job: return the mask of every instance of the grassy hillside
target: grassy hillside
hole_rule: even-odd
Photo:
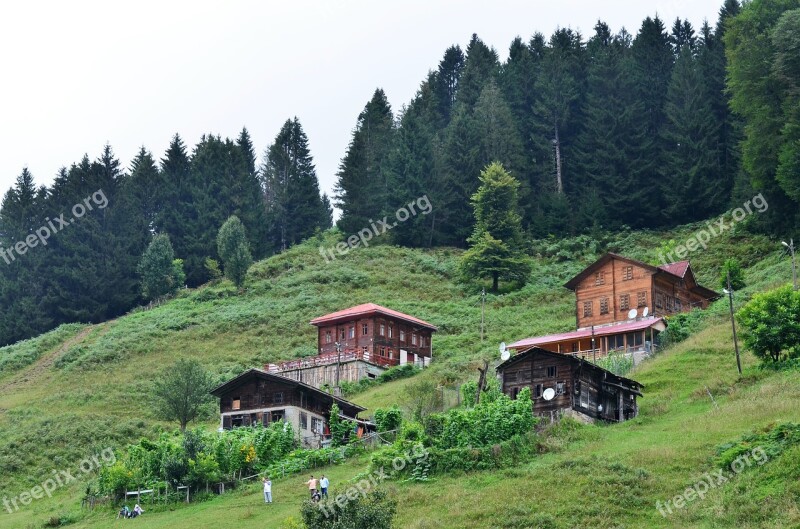
[[[36,339],[0,350],[0,488],[11,497],[45,479],[53,469],[69,468],[88,455],[174,426],[154,421],[147,408],[147,386],[153,375],[180,356],[196,357],[222,380],[250,366],[314,353],[316,336],[308,321],[314,316],[369,300],[419,316],[441,327],[434,340],[435,367],[418,376],[454,382],[474,375],[478,358],[495,356],[497,343],[541,333],[568,330],[574,326],[573,298],[561,285],[605,249],[653,261],[665,239],[685,240],[698,226],[688,226],[668,234],[635,232],[561,241],[541,241],[530,249],[535,259],[533,280],[522,290],[488,298],[485,343],[479,340],[480,302],[476,292],[456,284],[457,250],[420,251],[386,246],[365,247],[327,264],[317,249],[335,242],[330,234],[253,266],[245,293],[237,293],[227,282],[181,293],[176,300],[99,325],[63,327]],[[551,434],[554,450],[517,469],[440,478],[426,485],[390,484],[400,502],[398,527],[571,527],[590,524],[602,527],[782,527],[799,526],[797,449],[753,470],[666,520],[655,509],[656,500],[667,501],[710,468],[714,447],[772,422],[800,418],[798,373],[768,373],[755,368],[752,356],[745,354],[746,376],[738,380],[732,356],[724,302],[719,302],[698,323],[701,332],[639,368],[635,376],[647,387],[640,418],[622,425],[589,427]],[[136,522],[145,527],[238,527],[251,521],[273,527],[299,511],[300,479],[275,483],[279,503],[265,512],[255,488],[169,513],[154,513]],[[709,249],[690,256],[701,280],[715,289],[719,265],[728,256],[737,255],[747,267],[748,288],[739,297],[784,282],[791,273],[774,240],[728,233],[712,241]],[[13,515],[0,514],[3,527],[36,527],[49,517],[76,510],[82,487],[76,484]],[[371,408],[397,402],[408,380],[399,380],[361,393],[352,399]],[[364,470],[366,461],[355,461],[330,470],[335,484]],[[98,511],[78,526],[103,527],[115,525],[106,511]]]

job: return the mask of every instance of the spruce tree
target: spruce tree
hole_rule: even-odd
[[[244,226],[236,216],[231,216],[221,227],[217,236],[217,251],[223,263],[225,276],[239,288],[243,286],[247,271],[252,263],[252,259]]]
[[[337,224],[340,229],[347,234],[353,233],[369,225],[374,220],[388,214],[389,190],[389,156],[394,140],[395,129],[392,112],[383,89],[377,89],[359,116],[346,153],[340,164],[334,194],[336,205],[342,212]]]
[[[530,272],[530,265],[523,252],[521,218],[517,211],[519,182],[503,169],[502,164],[495,162],[488,165],[481,173],[479,190],[470,198],[474,209],[475,224],[473,233],[469,240],[471,247],[462,257],[461,271],[467,280],[478,278],[490,278],[492,282],[492,291],[497,293],[500,280],[513,281],[524,284]]]
[[[719,211],[727,204],[730,188],[717,181],[719,156],[718,151],[719,129],[705,89],[703,73],[699,69],[689,44],[683,46],[674,68],[668,90],[665,112],[667,121],[662,131],[664,150],[661,167],[661,183],[666,205],[664,210],[665,222],[672,225],[706,218]]]
[[[273,252],[281,251],[298,242],[314,234],[315,230],[323,230],[330,227],[332,214],[327,196],[320,196],[319,183],[308,144],[308,140],[299,121],[296,117],[286,121],[277,135],[274,142],[266,150],[261,175],[266,205],[268,227],[267,236]]]
[[[141,258],[137,270],[141,280],[142,294],[146,300],[157,300],[175,292],[182,286],[183,272],[176,266],[173,248],[167,235],[161,234],[153,238]]]

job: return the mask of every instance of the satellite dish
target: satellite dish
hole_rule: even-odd
[[[642,317],[647,317],[649,313],[649,308],[647,307],[643,308]]]
[[[555,395],[555,390],[552,388],[548,388],[546,389],[545,389],[542,396],[547,401],[549,401],[553,399]]]
[[[501,354],[501,360],[504,361],[508,360],[509,359],[511,355],[509,351],[507,350],[503,350]]]
[[[637,317],[637,313],[638,314],[636,309],[631,309],[628,313],[628,318],[630,319],[634,319]]]
[[[499,346],[499,350],[501,354],[506,351],[507,347],[505,343],[506,342],[501,342]]]

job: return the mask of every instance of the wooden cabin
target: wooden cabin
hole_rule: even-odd
[[[508,347],[518,352],[534,346],[591,360],[604,356],[611,352],[634,353],[649,353],[654,349],[656,336],[666,328],[665,316],[698,308],[706,309],[710,302],[718,298],[718,293],[698,284],[688,261],[666,264],[658,267],[612,253],[607,253],[566,283],[565,287],[575,292],[576,331],[527,338],[513,343]],[[630,318],[632,310],[636,315]]]
[[[636,381],[619,376],[579,357],[560,354],[537,347],[531,347],[503,362],[496,369],[503,393],[514,399],[524,387],[530,388],[533,401],[533,412],[536,416],[555,419],[561,415],[575,413],[592,420],[597,419],[613,422],[625,421],[638,415],[637,397],[641,397],[642,385]]]
[[[565,287],[576,293],[576,327],[580,329],[600,326],[628,320],[628,313],[634,308],[640,316],[647,307],[649,316],[658,317],[689,311],[694,308],[704,309],[720,295],[716,292],[698,284],[688,261],[684,261],[656,266],[608,252],[566,283]]]
[[[311,447],[320,447],[329,436],[330,411],[333,404],[337,403],[342,418],[356,422],[358,413],[363,412],[365,408],[298,381],[290,379],[258,369],[250,369],[212,390],[211,394],[220,399],[220,425],[224,430],[242,426],[261,425],[267,426],[271,423],[281,421],[291,424],[303,445]]]
[[[318,346],[317,355],[265,366],[268,371],[319,387],[326,384],[336,387],[343,381],[356,382],[364,378],[375,378],[388,368],[399,365],[414,364],[421,367],[429,365],[432,355],[432,335],[437,329],[434,325],[412,316],[372,303],[367,303],[315,318],[310,323],[317,327]]]

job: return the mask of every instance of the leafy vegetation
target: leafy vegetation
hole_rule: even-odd
[[[793,290],[791,284],[774,290],[757,294],[743,307],[737,313],[737,318],[742,326],[744,343],[757,357],[774,362],[784,359],[792,359],[800,356],[800,292]]]

